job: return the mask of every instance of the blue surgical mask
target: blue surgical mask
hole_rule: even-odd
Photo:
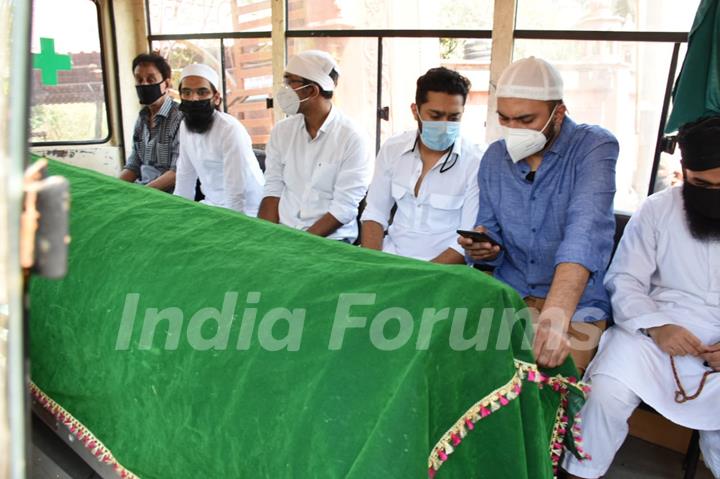
[[[453,145],[460,133],[460,122],[454,121],[428,121],[422,120],[422,129],[420,134],[423,144],[430,149],[436,151],[445,151]]]

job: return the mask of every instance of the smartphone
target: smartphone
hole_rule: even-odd
[[[475,242],[483,243],[484,242],[489,243],[493,246],[499,246],[502,250],[502,246],[485,233],[480,232],[476,231],[464,230],[457,230],[457,233],[463,237],[471,239]]]

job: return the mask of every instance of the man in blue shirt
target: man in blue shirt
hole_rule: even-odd
[[[574,123],[568,116],[563,100],[563,84],[559,72],[544,60],[531,57],[514,63],[504,71],[497,85],[497,109],[504,138],[490,145],[481,162],[479,172],[480,201],[476,229],[489,235],[498,245],[460,237],[458,241],[464,247],[470,262],[495,266],[494,276],[517,290],[531,309],[540,313],[533,318],[537,328],[533,348],[538,364],[549,367],[558,366],[571,353],[579,369],[584,369],[592,357],[611,310],[603,279],[612,251],[615,227],[613,205],[615,190],[615,167],[619,150],[618,142],[611,133],[597,126]]]

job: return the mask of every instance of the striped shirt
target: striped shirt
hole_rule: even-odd
[[[141,176],[141,166],[150,166],[156,169],[162,174],[170,170],[175,171],[179,151],[178,130],[184,115],[179,110],[178,104],[171,99],[169,94],[155,117],[155,124],[153,128],[149,128],[149,120],[150,112],[148,106],[142,109],[135,124],[133,136],[133,148],[124,168],[132,171]]]

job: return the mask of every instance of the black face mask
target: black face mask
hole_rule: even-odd
[[[192,101],[182,100],[179,108],[184,114],[185,125],[190,131],[198,133],[203,133],[207,131],[212,124],[215,108],[211,99]]]
[[[149,105],[153,103],[165,94],[160,89],[162,82],[158,83],[149,85],[136,85],[136,90],[139,100],[142,105]]]
[[[685,181],[682,188],[682,192],[686,214],[690,231],[694,238],[701,240],[720,240],[720,189],[712,189],[697,186]]]

